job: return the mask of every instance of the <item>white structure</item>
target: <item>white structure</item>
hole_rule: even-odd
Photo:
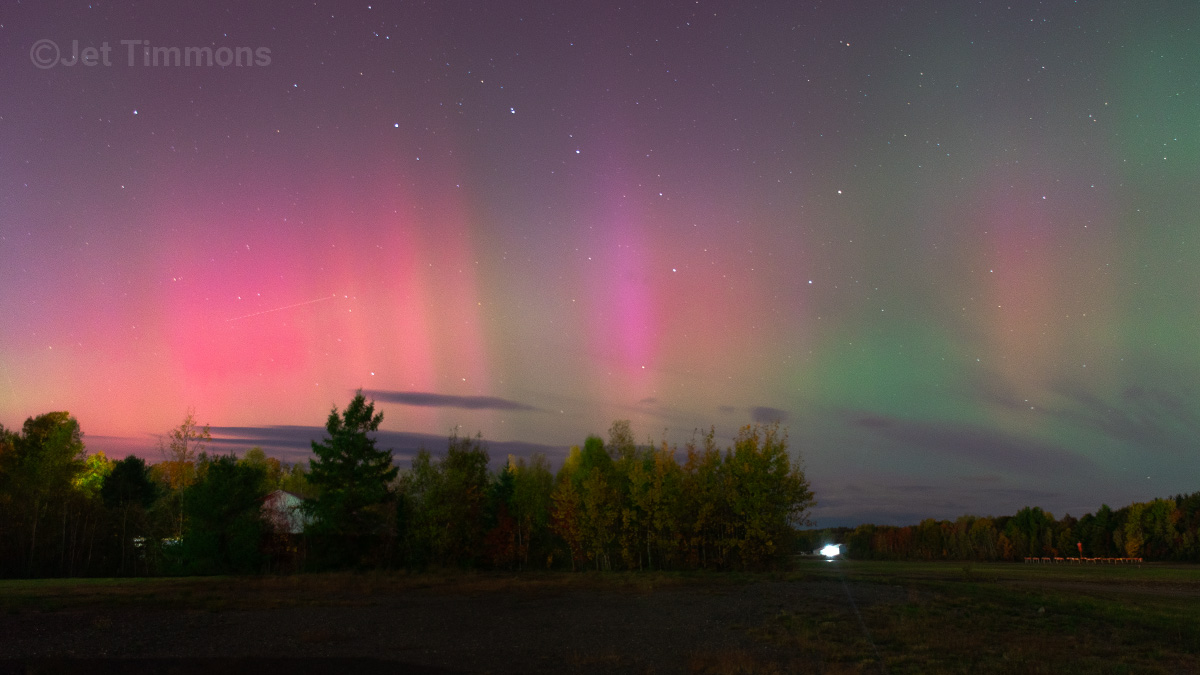
[[[303,500],[295,494],[282,490],[277,490],[264,497],[262,505],[262,517],[269,522],[277,533],[300,534],[311,520],[302,510]]]

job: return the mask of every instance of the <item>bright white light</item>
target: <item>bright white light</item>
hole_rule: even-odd
[[[828,558],[833,558],[840,555],[840,545],[834,544],[824,546],[821,550],[820,553]]]

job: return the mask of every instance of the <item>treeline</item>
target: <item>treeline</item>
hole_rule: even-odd
[[[990,517],[961,516],[956,521],[928,519],[916,525],[902,527],[867,525],[833,531],[804,533],[805,541],[834,541],[846,545],[846,555],[855,559],[906,560],[1019,561],[1027,557],[1142,558],[1149,561],[1181,561],[1200,562],[1200,492],[1128,505],[1115,511],[1103,504],[1096,513],[1077,518],[1067,515],[1059,519],[1037,507],[1026,507],[1012,516]]]
[[[18,432],[0,426],[0,577],[97,576],[257,570],[265,563],[261,543],[265,532],[259,519],[262,496],[278,488],[306,495],[315,494],[303,465],[285,465],[254,447],[241,458],[206,454],[208,431],[197,426],[192,414],[162,442],[163,461],[150,465],[134,455],[115,462],[100,452],[87,455],[79,423],[66,412],[54,412],[27,419]]]
[[[511,457],[500,473],[488,474],[488,452],[479,439],[452,438],[447,454],[439,461],[422,451],[398,483],[405,564],[419,566],[427,564],[513,568],[568,566],[599,569],[760,568],[793,551],[793,538],[814,500],[805,476],[789,457],[786,435],[775,426],[742,428],[732,447],[719,451],[712,432],[685,446],[682,455],[664,442],[656,446],[636,444],[627,421],[613,423],[607,444],[599,436],[589,436],[582,448],[574,447],[556,474],[552,473],[544,457],[535,456],[529,462]]]
[[[446,453],[438,458],[423,449],[404,473],[392,464],[391,451],[376,448],[372,437],[383,417],[359,392],[343,412],[333,409],[326,423],[327,438],[313,444],[313,460],[287,466],[254,447],[241,457],[208,453],[209,429],[198,426],[192,413],[161,442],[162,460],[151,465],[134,455],[115,462],[100,453],[86,454],[79,423],[64,411],[29,418],[18,432],[0,427],[0,577],[246,573],[332,569],[452,567],[594,569],[762,568],[789,555],[814,499],[803,472],[789,455],[786,434],[777,427],[743,427],[731,448],[718,448],[712,431],[679,450],[666,444],[636,444],[628,422],[614,422],[607,442],[595,435],[573,449],[556,473],[540,454],[528,460],[511,457],[501,470],[492,472],[486,443],[480,438],[451,437]],[[264,499],[278,489],[304,499],[296,518],[279,520],[264,511]],[[288,522],[304,524],[301,533],[288,528]]]

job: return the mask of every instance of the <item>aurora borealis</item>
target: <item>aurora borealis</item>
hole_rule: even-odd
[[[804,458],[822,525],[1005,513],[1036,504],[1058,515],[1195,490],[1200,468],[1200,189],[1200,5],[1190,2],[530,3],[366,2],[8,3],[0,13],[0,392],[0,424],[17,428],[27,416],[65,408],[80,420],[90,450],[144,453],[191,408],[233,447],[307,448],[305,433],[362,387],[374,396],[395,439],[478,431],[489,441],[564,447],[627,417],[641,436],[682,444],[710,424],[726,439],[749,422],[782,420]],[[267,66],[147,65],[121,41],[152,47],[269,48]],[[73,45],[112,48],[111,64],[38,67],[32,47],[52,39],[66,59]]]

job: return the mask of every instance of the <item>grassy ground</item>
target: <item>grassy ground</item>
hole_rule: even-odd
[[[0,581],[0,611],[11,618],[61,612],[102,613],[111,609],[174,608],[215,612],[366,605],[416,592],[477,598],[481,612],[500,597],[538,597],[537,612],[571,612],[566,605],[594,598],[629,598],[628,607],[646,606],[635,598],[673,598],[680,603],[703,597],[714,616],[743,638],[737,646],[680,649],[678,669],[655,670],[730,675],[742,673],[1200,673],[1200,568],[1162,565],[1110,566],[874,562],[803,560],[791,571],[766,575],[681,573],[571,574],[427,573],[299,575],[291,577]],[[747,597],[751,588],[775,588],[787,602],[755,601],[758,610],[720,619],[728,598]],[[618,651],[604,652],[613,664],[637,663]]]
[[[15,614],[30,611],[36,612],[137,607],[222,610],[243,610],[311,606],[337,606],[369,604],[381,597],[413,590],[477,594],[513,591],[594,590],[645,593],[667,586],[686,584],[736,584],[753,577],[729,575],[690,575],[666,572],[636,573],[498,573],[459,571],[416,573],[400,572],[337,573],[278,576],[229,577],[225,576],[74,579],[0,580],[0,612]]]
[[[824,598],[806,607],[782,611],[754,629],[763,640],[778,645],[791,661],[759,664],[742,672],[807,670],[804,664],[820,663],[822,672],[959,673],[1200,673],[1200,568],[1153,565],[1115,567],[1107,566],[863,562],[810,560],[800,564],[797,576],[838,581],[845,591],[840,599]],[[715,667],[711,672],[738,672]]]

